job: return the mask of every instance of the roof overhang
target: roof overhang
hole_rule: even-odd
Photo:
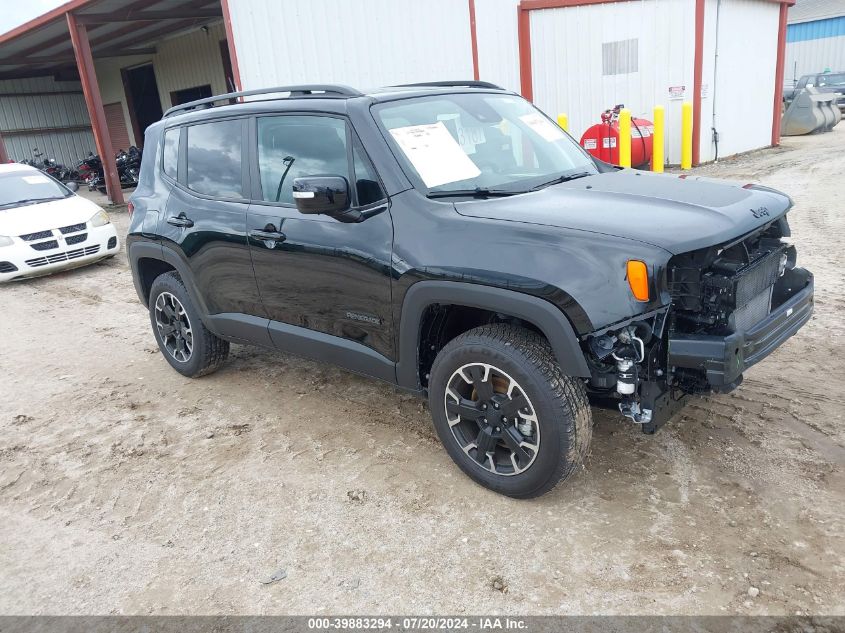
[[[78,24],[86,24],[94,58],[146,55],[154,54],[157,42],[181,32],[191,30],[221,19],[223,15],[220,0],[95,0],[71,0],[51,11],[0,36],[0,79],[51,75],[70,78],[75,77],[77,67],[68,27],[66,14],[73,13]]]

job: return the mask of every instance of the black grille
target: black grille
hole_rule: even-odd
[[[66,234],[73,233],[85,230],[86,226],[86,222],[78,224],[62,227],[59,229],[62,234]]]
[[[107,246],[108,250],[114,248],[117,244],[117,239],[116,237],[111,237],[108,241]]]
[[[65,240],[68,245],[78,244],[85,241],[88,237],[87,233],[79,234],[67,237]]]
[[[54,263],[76,259],[85,256],[95,254],[99,251],[99,245],[82,248],[33,259],[26,260],[26,264],[31,267],[38,267]]]
[[[58,242],[55,240],[48,241],[31,244],[31,246],[34,250],[41,251],[49,250],[51,249],[58,248]]]
[[[2,261],[0,264],[0,273],[10,273],[15,272],[18,270],[16,266],[10,262],[6,261]]]
[[[27,241],[33,241],[41,239],[49,238],[53,236],[52,230],[47,230],[29,234],[19,236],[22,240]]]

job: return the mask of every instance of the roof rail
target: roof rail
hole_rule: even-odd
[[[504,88],[492,83],[484,81],[470,80],[465,81],[455,80],[450,81],[442,81],[424,82],[405,84],[394,86],[395,87],[466,87],[490,89],[505,90]]]
[[[197,100],[172,107],[164,113],[163,119],[179,112],[191,110],[202,107],[209,108],[219,101],[226,101],[242,97],[279,93],[290,93],[288,98],[311,96],[344,97],[351,97],[362,96],[362,93],[350,87],[339,84],[306,84],[302,85],[283,86],[228,93]]]

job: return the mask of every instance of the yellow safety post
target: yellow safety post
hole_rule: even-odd
[[[665,156],[664,139],[665,111],[664,106],[658,105],[654,107],[653,120],[654,127],[652,140],[653,144],[652,157],[652,171],[661,174],[664,170]]]
[[[568,132],[569,130],[568,116],[564,113],[560,113],[557,118],[558,125],[564,130]]]
[[[619,143],[618,147],[619,153],[619,165],[623,167],[631,167],[631,113],[629,109],[623,107],[619,114]]]
[[[682,106],[682,134],[681,157],[681,168],[685,170],[691,169],[692,165],[692,131],[693,107],[690,102],[684,102]]]

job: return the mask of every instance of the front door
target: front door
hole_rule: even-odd
[[[292,328],[273,328],[273,321],[327,335],[313,345],[338,345],[341,339],[358,343],[389,359],[393,358],[390,264],[393,229],[387,200],[371,165],[347,121],[341,117],[314,115],[274,115],[257,117],[254,124],[254,142],[252,160],[254,177],[253,202],[248,215],[248,232],[255,273],[262,301],[271,323],[270,332],[279,347],[286,348],[285,332],[290,333]],[[299,214],[294,204],[292,186],[294,178],[315,175],[341,175],[350,183],[352,204],[368,211],[368,218],[360,223],[342,223],[328,216]]]
[[[160,226],[165,246],[171,246],[190,268],[192,280],[209,315],[222,315],[226,319],[240,319],[239,314],[265,317],[255,280],[246,234],[246,223],[248,207],[248,164],[242,159],[248,120],[229,118],[166,130],[163,155],[165,175],[173,178],[174,174],[167,174],[167,164],[177,142],[179,147],[177,175]]]

